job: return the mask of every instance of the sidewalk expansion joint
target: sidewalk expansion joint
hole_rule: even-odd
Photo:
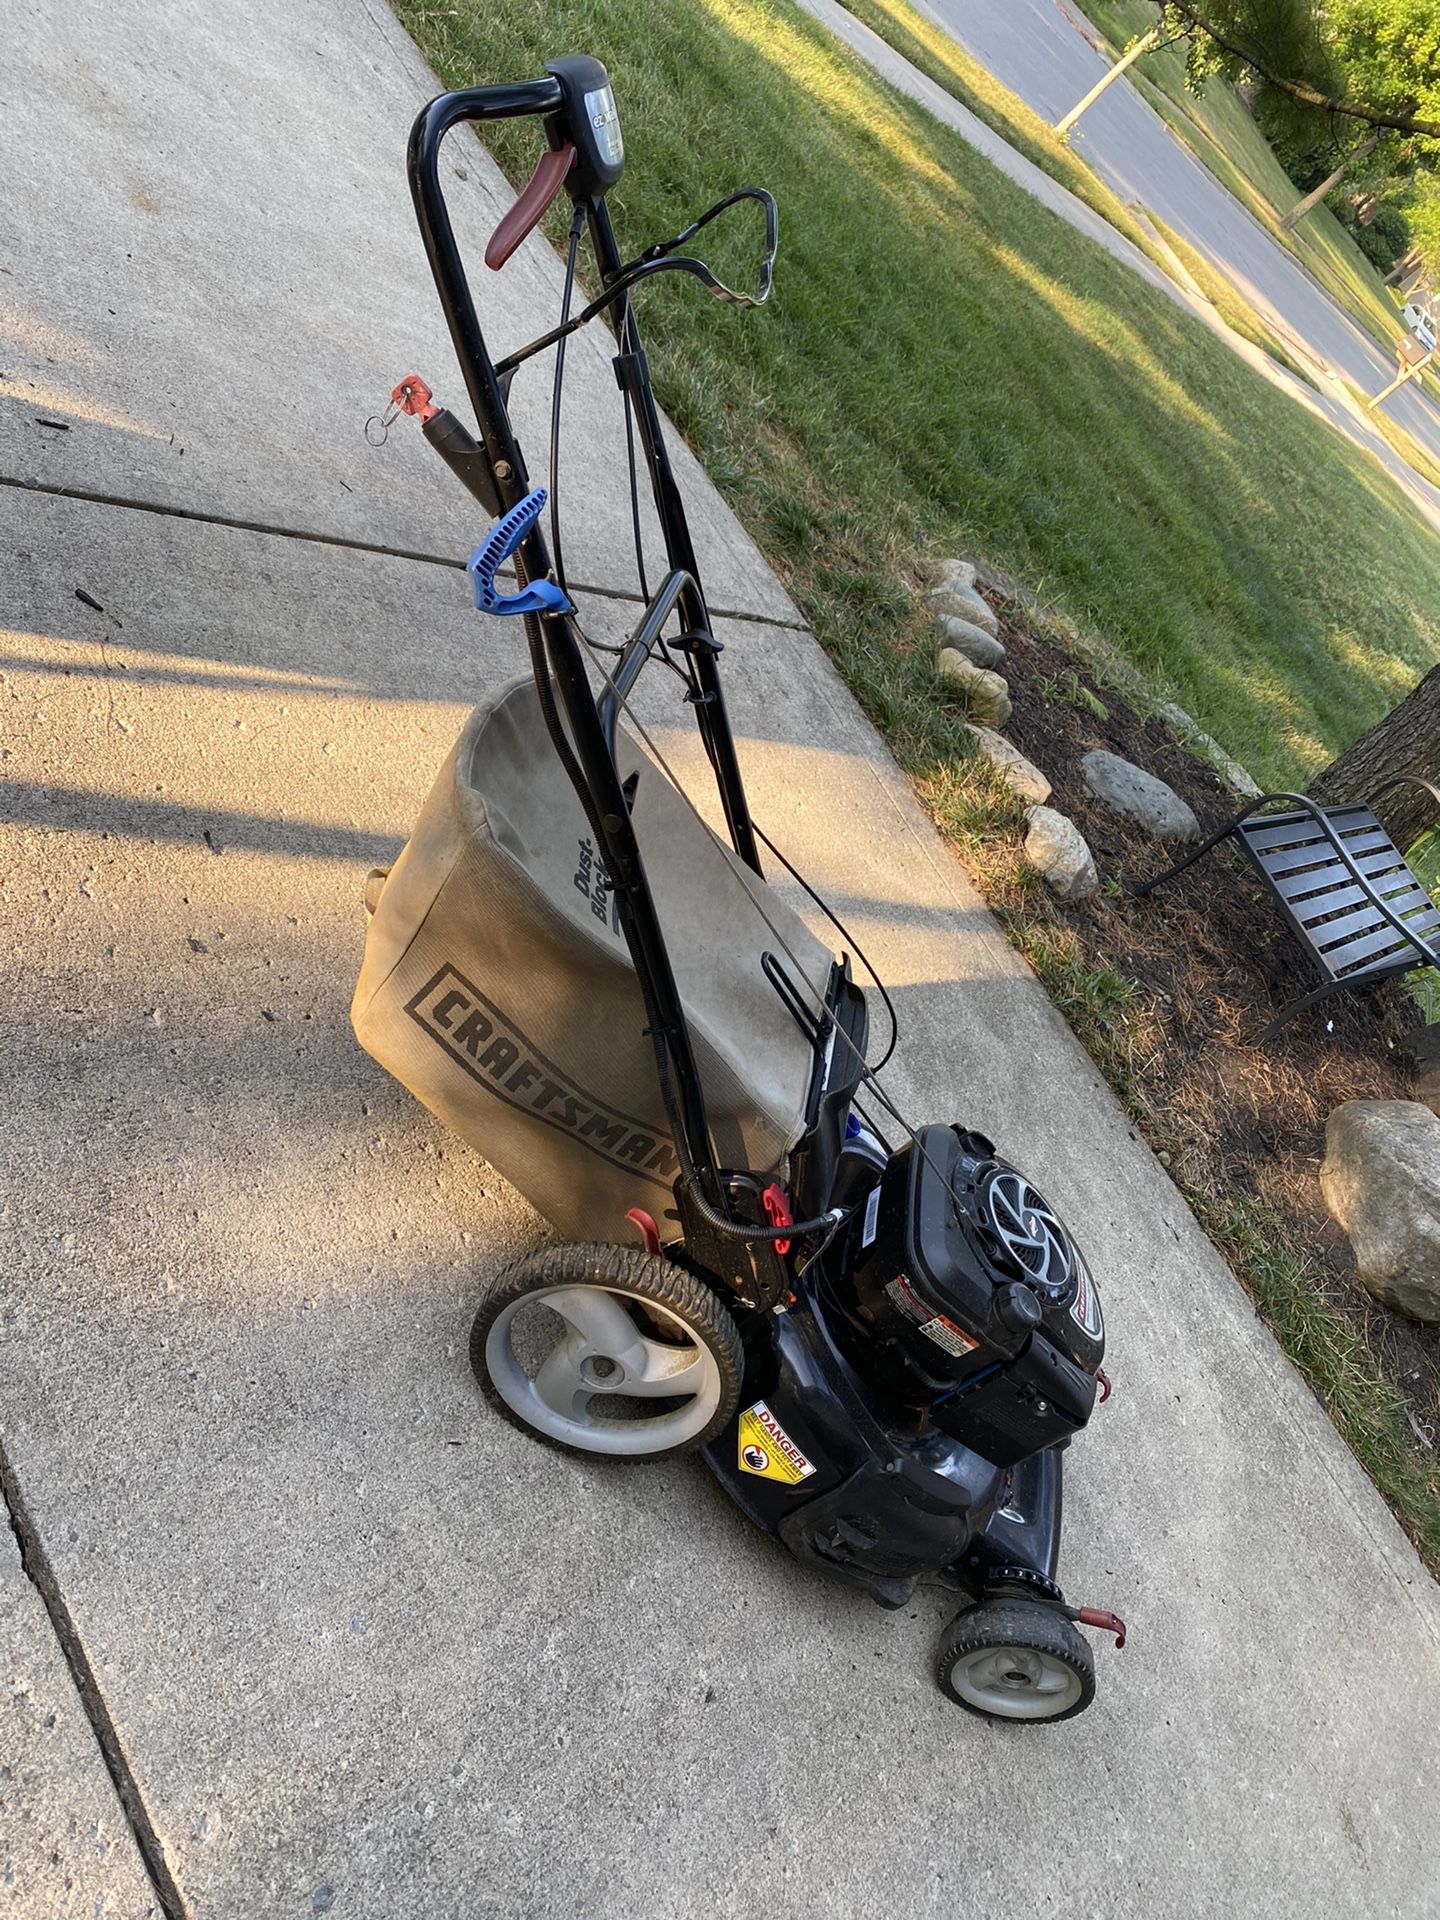
[[[102,492],[0,475],[0,487],[283,539],[365,553],[464,572],[464,562],[449,555],[436,554],[310,530],[294,528]],[[810,631],[803,622],[741,609],[711,606],[712,617],[803,633]],[[636,593],[579,581],[568,581],[576,592],[639,605],[644,604]]]
[[[0,1491],[21,1558],[23,1570],[41,1599],[133,1836],[158,1903],[167,1920],[188,1920],[186,1905],[165,1856],[164,1847],[154,1827],[57,1578],[27,1512],[6,1453],[0,1445]]]

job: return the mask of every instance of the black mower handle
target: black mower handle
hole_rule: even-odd
[[[436,108],[444,110],[437,118],[443,121],[433,137],[436,146],[449,128],[463,120],[483,121],[550,114],[557,111],[564,100],[559,80],[550,74],[537,81],[508,83],[459,90],[439,96],[428,105],[421,117],[422,122],[429,119]]]
[[[484,122],[513,117],[544,117],[547,144],[531,180],[502,219],[486,249],[486,264],[497,271],[539,222],[563,185],[577,202],[601,197],[618,182],[624,165],[624,147],[613,91],[605,65],[591,56],[575,55],[549,62],[544,80],[462,90],[431,102],[417,123],[418,149],[412,136],[412,165],[424,166],[433,159],[447,130],[461,120]]]
[[[447,134],[459,124],[558,114],[565,100],[560,79],[550,75],[541,80],[465,89],[439,95],[423,108],[413,124],[408,145],[407,167],[418,223],[456,353],[481,430],[487,461],[492,472],[500,465],[507,476],[501,494],[503,506],[513,505],[527,489],[522,461],[509,424],[503,393],[481,332],[440,183],[439,154]]]
[[[557,157],[568,144],[575,152],[558,185],[586,216],[601,284],[622,296],[631,280],[670,268],[707,276],[703,264],[674,255],[683,237],[663,243],[627,270],[618,250],[605,196],[624,166],[623,142],[609,78],[599,60],[576,56],[552,62],[545,80],[464,89],[431,99],[411,127],[407,170],[420,232],[480,435],[479,447],[461,441],[467,487],[503,519],[533,491],[507,406],[508,376],[488,352],[446,204],[439,163],[444,138],[461,123],[541,117],[547,146]],[[579,637],[567,613],[527,621],[535,681],[555,748],[582,803],[626,908],[625,934],[645,999],[667,1111],[690,1179],[680,1201],[683,1217],[751,1237],[789,1237],[810,1227],[753,1227],[716,1211],[725,1198],[680,995],[633,831],[609,733],[596,701]],[[617,370],[631,402],[664,537],[669,573],[698,685],[697,716],[735,852],[758,875],[761,866],[710,640],[710,625],[692,543],[649,381],[634,315],[627,307],[620,324]],[[517,571],[527,583],[547,579],[551,565],[543,534],[532,524],[517,554]],[[624,664],[632,675],[642,666],[653,636],[643,620]],[[773,252],[774,208],[767,205],[767,254]],[[691,1197],[696,1181],[710,1214],[702,1213]],[[696,232],[718,209],[691,226]]]

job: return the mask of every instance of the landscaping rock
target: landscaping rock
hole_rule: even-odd
[[[1350,1239],[1361,1281],[1376,1299],[1416,1320],[1440,1323],[1440,1120],[1427,1106],[1411,1101],[1353,1100],[1336,1109],[1328,1119],[1321,1187],[1332,1216]]]
[[[1408,1029],[1397,1044],[1397,1051],[1419,1071],[1440,1070],[1440,1023],[1431,1022]]]
[[[1028,811],[1029,828],[1023,850],[1026,861],[1038,871],[1052,891],[1063,901],[1077,903],[1091,897],[1098,889],[1098,874],[1088,844],[1069,818],[1048,806],[1038,805]]]
[[[1042,805],[1051,797],[1051,784],[1045,774],[1029,760],[1004,736],[984,726],[972,726],[969,731],[977,751],[986,757],[1020,797],[1033,805]]]
[[[993,638],[998,637],[998,620],[993,611],[974,589],[962,587],[958,584],[943,584],[931,591],[930,598],[932,609],[937,617],[948,614],[976,625]]]
[[[954,558],[942,562],[941,575],[941,587],[967,591],[974,589],[977,576],[977,564],[966,559]]]
[[[973,584],[1027,607],[1029,602],[1039,605],[1038,598],[1014,576],[981,559],[972,564]]]
[[[978,666],[993,669],[1005,660],[1005,649],[1002,643],[972,622],[950,613],[937,613],[935,624],[937,633],[943,644],[960,652]]]
[[[1245,768],[1236,761],[1184,710],[1174,703],[1162,702],[1157,709],[1188,745],[1202,754],[1211,764],[1224,782],[1239,796],[1247,800],[1261,797],[1262,790]]]
[[[1161,841],[1177,842],[1199,840],[1200,826],[1192,809],[1167,784],[1114,754],[1099,749],[1086,754],[1081,762],[1084,781],[1095,798],[1113,811],[1132,820]]]
[[[941,677],[960,694],[965,703],[969,717],[980,726],[1001,727],[1009,720],[1012,711],[1007,682],[1001,675],[977,666],[961,652],[947,646],[939,655],[937,669]]]

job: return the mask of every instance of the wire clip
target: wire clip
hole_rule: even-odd
[[[539,518],[548,497],[545,488],[536,488],[496,522],[465,565],[473,577],[476,610],[498,615],[573,612],[573,604],[560,586],[547,578],[531,581],[512,594],[500,593],[494,579],[501,564],[512,555]]]

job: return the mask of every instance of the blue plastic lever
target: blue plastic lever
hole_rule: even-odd
[[[498,591],[495,578],[500,565],[513,554],[542,512],[547,499],[546,489],[537,487],[495,523],[465,565],[472,576],[476,610],[501,615],[574,611],[571,601],[557,584],[547,579],[533,580],[512,594]]]

